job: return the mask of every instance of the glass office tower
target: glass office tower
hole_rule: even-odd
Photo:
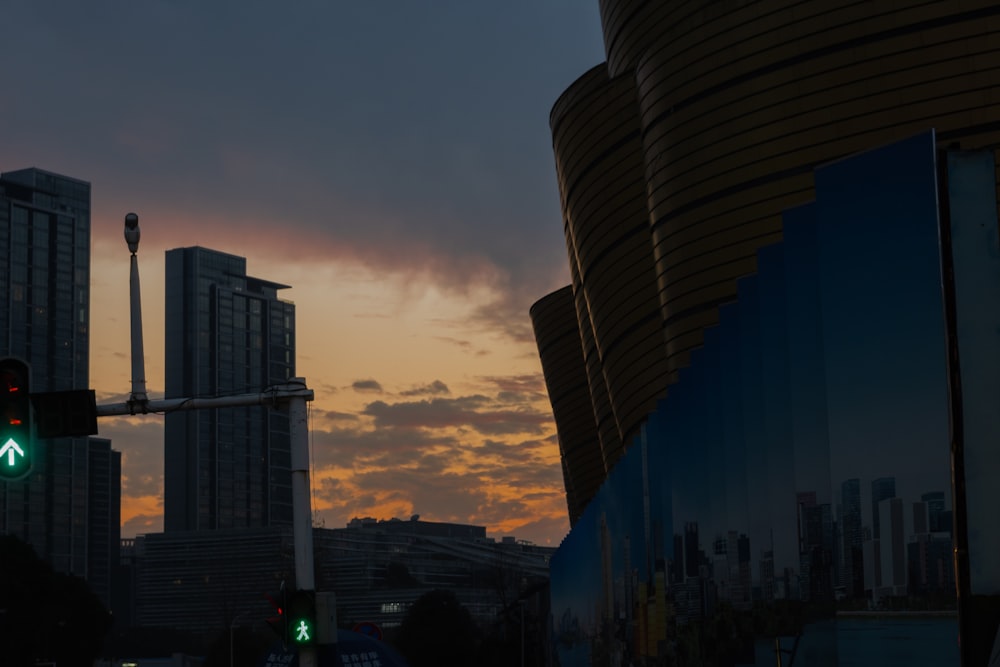
[[[199,247],[174,248],[166,253],[165,381],[167,398],[210,397],[259,392],[294,377],[294,305],[277,297],[278,290],[289,286],[247,276],[245,258]],[[292,525],[289,423],[286,414],[266,406],[172,412],[165,417],[165,531],[246,528]]]
[[[0,174],[0,291],[6,307],[0,308],[0,355],[20,358],[31,366],[31,392],[89,389],[90,204],[90,186],[88,182],[32,168]],[[84,576],[105,603],[109,599],[109,573],[117,561],[120,526],[120,453],[112,450],[108,440],[79,437],[36,439],[33,468],[25,480],[0,484],[0,532],[16,535],[27,542],[58,571]]]

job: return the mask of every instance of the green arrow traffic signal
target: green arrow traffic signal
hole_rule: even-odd
[[[29,366],[21,360],[13,358],[0,359],[0,479],[10,481],[22,478],[30,472],[32,463],[32,417],[29,387]]]

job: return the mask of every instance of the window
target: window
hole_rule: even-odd
[[[389,614],[404,613],[407,608],[407,604],[400,602],[381,603],[381,612],[384,614]]]

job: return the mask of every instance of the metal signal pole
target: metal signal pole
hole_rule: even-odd
[[[313,391],[307,387],[305,379],[300,377],[290,378],[286,383],[267,388],[262,392],[212,398],[182,398],[150,400],[146,393],[137,253],[140,235],[137,215],[129,212],[125,218],[125,238],[131,253],[130,283],[132,390],[128,401],[96,406],[97,416],[132,415],[229,407],[268,406],[287,411],[289,419],[293,512],[293,531],[296,585],[299,590],[315,590],[311,500],[309,472],[309,455],[307,402],[314,399]],[[314,667],[317,663],[315,646],[299,647],[299,667]]]

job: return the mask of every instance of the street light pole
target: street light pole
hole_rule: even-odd
[[[286,410],[289,417],[296,588],[300,590],[315,591],[311,500],[309,472],[309,440],[307,402],[315,397],[302,377],[289,378],[286,383],[269,388],[257,393],[211,398],[184,398],[149,400],[146,393],[137,254],[140,235],[137,214],[130,213],[125,216],[125,239],[131,254],[130,281],[131,315],[132,390],[127,402],[96,406],[96,416],[130,415],[192,410],[267,405]],[[299,649],[299,667],[315,667],[317,661],[315,647],[303,647]],[[230,624],[230,667],[233,667],[233,631],[240,614]]]
[[[140,232],[137,213],[128,213],[125,218],[125,225],[124,236],[131,254],[130,265],[130,322],[131,344],[131,373],[132,389],[129,400],[130,404],[142,406],[147,402],[144,367],[144,359],[141,314],[141,304],[137,252],[140,239]]]

